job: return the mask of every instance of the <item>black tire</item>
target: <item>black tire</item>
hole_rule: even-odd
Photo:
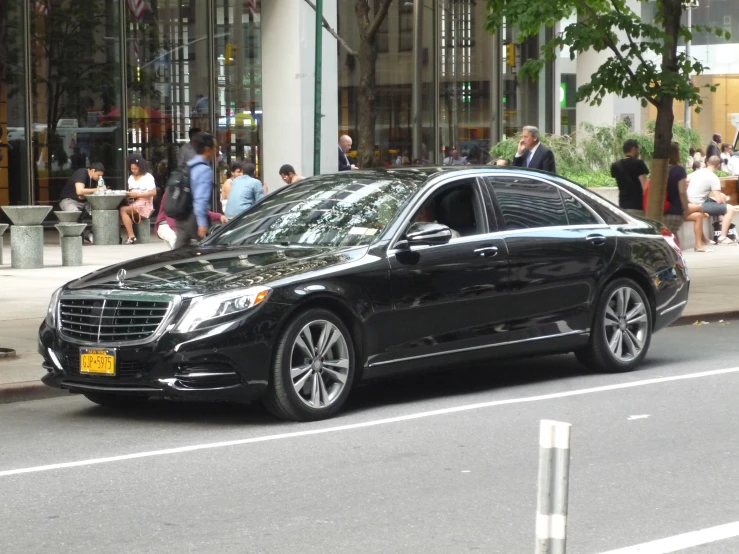
[[[619,373],[631,371],[638,367],[647,355],[651,340],[653,325],[652,309],[644,290],[634,281],[627,278],[619,278],[609,283],[602,292],[597,302],[596,312],[591,330],[589,345],[581,350],[575,352],[577,359],[584,365],[594,371],[606,373]],[[638,309],[637,303],[641,302],[644,311],[631,319],[637,323],[630,325],[626,319],[616,318],[618,322],[614,324],[614,303],[619,303],[615,295],[621,291],[632,291],[627,293],[629,300],[624,302],[626,306],[625,312]],[[614,351],[609,344],[609,337],[615,344]],[[617,354],[621,351],[621,357]]]
[[[310,309],[292,318],[278,339],[273,361],[269,387],[262,401],[266,409],[275,416],[281,419],[301,422],[314,421],[330,418],[338,412],[346,401],[351,391],[356,373],[356,358],[351,334],[340,318],[330,311],[322,309]],[[338,381],[334,383],[330,376],[325,377],[320,373],[324,368],[317,369],[304,358],[305,367],[311,366],[310,374],[298,393],[293,381],[292,370],[298,359],[306,356],[304,351],[298,344],[298,335],[307,327],[310,333],[327,321],[342,335],[341,349],[344,353],[347,367],[343,384]],[[324,406],[314,407],[301,395],[303,390],[312,383],[317,383],[320,378],[323,383],[321,390],[329,391],[326,386],[327,378],[336,395]],[[330,373],[337,373],[332,368]]]
[[[96,404],[107,407],[122,409],[140,407],[148,402],[148,397],[142,396],[132,396],[128,395],[105,393],[87,392],[83,394],[87,399]]]

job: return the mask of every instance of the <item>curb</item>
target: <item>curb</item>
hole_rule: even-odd
[[[723,320],[739,319],[739,311],[735,310],[734,311],[718,312],[702,314],[695,314],[686,316],[682,316],[670,325],[670,327],[692,325],[697,321],[701,321],[713,323]]]
[[[34,400],[47,399],[69,394],[68,391],[52,388],[45,385],[40,381],[31,381],[15,383],[0,384],[0,404]]]

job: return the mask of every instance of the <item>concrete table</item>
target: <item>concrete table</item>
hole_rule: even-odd
[[[12,222],[11,231],[11,252],[12,258],[11,267],[18,269],[32,269],[43,268],[43,251],[44,247],[42,222],[51,210],[52,206],[5,206],[1,208]]]
[[[4,239],[3,235],[9,226],[8,224],[0,224],[0,265],[4,264],[3,263],[3,255],[4,243]]]
[[[83,256],[82,243],[82,239],[81,235],[87,225],[83,223],[62,223],[54,225],[61,235],[60,240],[62,255],[62,266],[81,266]]]
[[[103,193],[97,193],[85,196],[92,209],[92,223],[93,241],[95,245],[116,245],[120,244],[120,220],[118,208],[121,203],[127,196],[124,191],[106,191]]]

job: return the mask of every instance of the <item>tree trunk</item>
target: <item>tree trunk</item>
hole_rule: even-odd
[[[358,61],[360,73],[359,91],[359,119],[358,123],[359,129],[357,163],[360,168],[368,168],[374,165],[376,114],[375,108],[376,104],[376,66],[377,54],[374,39],[361,39],[358,55]]]
[[[650,187],[647,205],[647,216],[651,219],[663,221],[664,201],[667,184],[669,155],[672,138],[672,131],[674,119],[673,108],[673,99],[669,97],[664,97],[658,107],[655,128],[654,153],[650,178]]]

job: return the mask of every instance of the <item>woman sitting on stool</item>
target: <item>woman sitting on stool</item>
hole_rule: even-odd
[[[138,157],[131,157],[129,163],[131,175],[128,180],[128,189],[127,196],[130,203],[120,207],[119,212],[128,237],[124,244],[133,244],[137,242],[133,229],[133,221],[149,218],[154,208],[153,200],[156,195],[156,184],[154,178],[148,171],[146,160]]]

